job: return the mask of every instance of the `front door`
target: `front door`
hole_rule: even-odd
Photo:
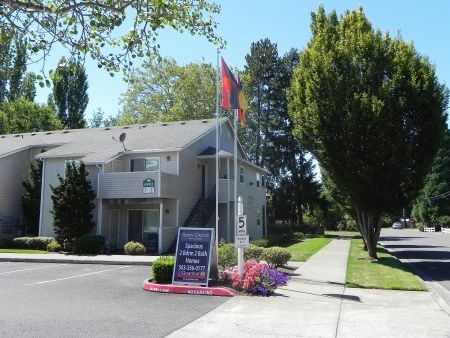
[[[128,233],[128,241],[135,241],[143,244],[146,248],[148,253],[158,253],[159,221],[159,209],[145,209],[143,210],[129,210],[128,216],[129,220]]]

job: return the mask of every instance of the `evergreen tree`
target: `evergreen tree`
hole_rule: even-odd
[[[40,209],[41,195],[42,169],[42,160],[36,160],[29,163],[29,175],[22,184],[25,189],[25,192],[22,196],[22,210],[23,232],[24,235],[38,236],[39,228]]]
[[[83,235],[89,233],[95,225],[92,221],[92,212],[95,208],[94,201],[96,196],[88,177],[88,173],[83,162],[78,165],[76,162],[72,161],[67,163],[64,177],[58,176],[60,184],[55,187],[51,186],[52,191],[53,211],[52,209],[53,218],[53,228],[59,240],[63,242],[72,242]]]
[[[54,73],[52,78],[53,82],[53,99],[56,107],[57,113],[64,126],[70,129],[84,128],[86,124],[84,117],[84,114],[89,100],[87,92],[88,87],[87,76],[84,67],[79,63],[72,60],[68,61],[64,57],[59,60],[58,66]]]

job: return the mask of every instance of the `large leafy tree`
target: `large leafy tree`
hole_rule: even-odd
[[[52,77],[53,83],[53,98],[57,113],[64,126],[70,129],[84,128],[86,124],[84,117],[84,114],[89,100],[87,92],[88,86],[87,77],[84,66],[73,60],[67,61],[64,57],[61,58],[55,71]]]
[[[25,189],[25,191],[22,197],[22,219],[24,235],[31,235],[38,236],[40,211],[41,193],[42,171],[42,160],[36,160],[31,162],[30,161],[28,175],[22,184]]]
[[[298,62],[298,50],[292,50],[282,57],[278,56],[277,45],[268,39],[264,39],[252,44],[250,52],[246,57],[245,73],[243,74],[244,86],[250,105],[246,118],[247,126],[241,129],[243,144],[250,158],[257,164],[266,168],[271,171],[268,187],[272,196],[273,216],[277,219],[282,219],[295,223],[303,223],[303,211],[306,206],[317,202],[319,195],[319,185],[315,179],[314,167],[311,159],[292,134],[293,124],[288,112],[286,94],[290,84],[293,71]]]
[[[431,170],[426,177],[424,186],[415,202],[413,206],[413,215],[421,222],[428,226],[436,226],[443,225],[448,226],[448,224],[440,224],[440,220],[446,216],[450,216],[450,206],[449,202],[450,196],[450,134],[448,130],[447,132],[442,146],[439,150],[433,162]]]
[[[49,106],[34,103],[23,97],[21,97],[13,101],[7,101],[0,105],[0,134],[33,132],[34,131],[40,131],[57,130],[62,128],[62,125],[60,121]]]
[[[82,1],[48,0],[23,1],[13,0],[3,0],[0,9],[0,26],[20,32],[28,39],[31,51],[35,54],[35,59],[45,59],[56,43],[65,48],[74,56],[78,56],[83,58],[87,55],[98,61],[98,66],[106,68],[110,72],[129,69],[133,63],[133,59],[139,57],[153,57],[159,53],[158,33],[165,28],[169,27],[181,33],[186,31],[194,35],[204,36],[209,41],[220,46],[224,45],[223,41],[216,35],[215,31],[217,24],[211,15],[220,13],[220,6],[205,0],[139,0],[127,1],[105,0]],[[48,79],[46,84],[50,86]]]
[[[371,258],[377,258],[376,245],[380,231],[379,219],[382,213],[398,210],[407,205],[417,196],[444,134],[446,117],[445,111],[448,103],[448,92],[444,85],[439,84],[433,67],[426,58],[418,54],[412,44],[406,43],[399,37],[395,38],[374,30],[361,9],[347,12],[339,18],[334,11],[327,15],[322,6],[317,13],[312,14],[312,37],[307,46],[301,53],[299,64],[294,73],[290,95],[290,113],[295,123],[294,135],[312,152],[338,189],[348,200],[357,217],[357,222]]]
[[[211,64],[199,63],[192,63],[185,66],[179,66],[174,59],[162,59],[160,60],[151,60],[145,63],[142,68],[134,71],[130,78],[128,89],[122,96],[121,102],[122,106],[122,113],[119,124],[146,123],[152,122],[209,118],[213,117],[216,109],[216,71]]]
[[[57,175],[60,183],[58,186],[51,186],[53,207],[52,213],[54,218],[53,221],[53,227],[56,234],[60,241],[65,242],[72,242],[83,235],[88,233],[93,229],[92,212],[95,206],[94,201],[96,196],[88,177],[88,173],[83,162],[79,164],[73,161],[67,163],[64,177]]]

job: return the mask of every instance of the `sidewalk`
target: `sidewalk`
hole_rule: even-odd
[[[278,290],[277,295],[268,298],[252,296],[236,296],[212,311],[173,333],[167,337],[321,337],[337,337],[341,338],[354,337],[443,337],[450,337],[450,316],[438,304],[429,292],[390,291],[346,288],[344,282],[350,241],[342,239],[333,241],[297,269],[294,276],[288,285]]]

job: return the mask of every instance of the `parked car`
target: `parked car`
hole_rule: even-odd
[[[392,228],[395,229],[403,229],[403,224],[400,222],[395,222],[392,224]]]

